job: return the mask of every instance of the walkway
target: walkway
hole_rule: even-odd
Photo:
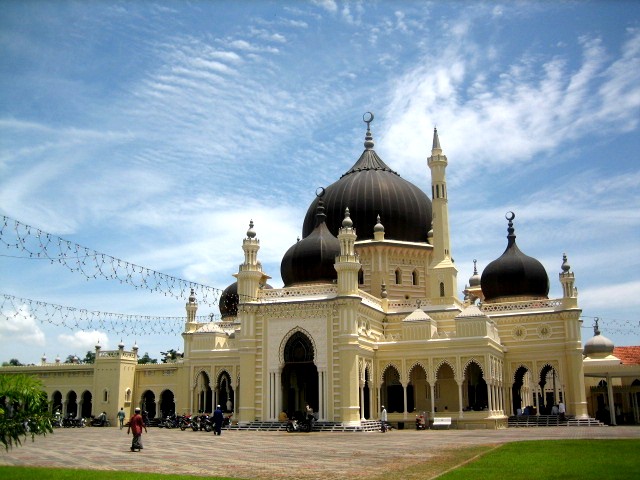
[[[126,435],[126,429],[88,427],[83,429],[56,429],[54,434],[36,438],[35,443],[28,440],[22,446],[0,453],[0,464],[114,470],[130,470],[162,473],[236,477],[246,479],[295,478],[313,480],[319,479],[368,478],[390,471],[392,466],[415,463],[417,457],[425,461],[446,449],[477,444],[498,444],[515,441],[547,439],[640,438],[640,427],[555,427],[496,430],[429,430],[425,431],[405,430],[386,433],[310,433],[224,431],[220,438],[211,433],[150,428],[149,433],[143,436],[145,449],[138,454],[129,451],[131,437]]]

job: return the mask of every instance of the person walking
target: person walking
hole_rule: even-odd
[[[135,408],[135,414],[130,420],[128,429],[127,434],[132,433],[133,435],[131,450],[132,452],[136,450],[141,451],[139,450],[143,449],[141,438],[143,428],[146,434],[147,432],[147,428],[140,413],[141,412],[140,408]]]
[[[384,434],[387,430],[387,412],[383,404],[382,407],[380,416],[381,430]]]
[[[565,420],[566,416],[566,411],[565,404],[562,402],[561,401],[558,405],[558,412],[560,416],[560,420],[563,421]]]
[[[214,435],[216,435],[220,436],[221,434],[221,430],[224,419],[224,416],[222,411],[220,405],[217,405],[216,409],[213,414],[214,431]]]
[[[117,415],[119,422],[120,429],[122,429],[124,425],[125,412],[124,411],[122,406],[121,408],[118,412]]]

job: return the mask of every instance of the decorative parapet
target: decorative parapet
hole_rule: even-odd
[[[309,285],[279,289],[263,289],[258,292],[258,301],[265,302],[276,302],[282,300],[289,300],[297,298],[303,298],[308,299],[312,297],[316,299],[327,299],[337,297],[337,285],[333,284],[319,284],[315,285]]]
[[[137,358],[137,354],[133,352],[126,352],[118,350],[113,350],[111,351],[99,351],[97,354],[98,358],[118,358],[135,359]]]
[[[377,309],[383,309],[382,300],[362,290],[358,290],[358,295],[362,298],[362,302],[365,304]]]
[[[481,311],[487,314],[494,313],[503,313],[518,311],[541,311],[552,311],[563,310],[565,307],[565,302],[561,299],[543,299],[539,300],[535,300],[497,303],[483,303],[480,307]]]
[[[410,298],[412,299],[394,300],[389,300],[389,312],[409,312],[413,311],[417,308],[424,306],[428,306],[432,304],[431,300],[427,298]]]

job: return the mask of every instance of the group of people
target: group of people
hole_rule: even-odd
[[[559,415],[561,421],[564,421],[566,417],[566,408],[564,402],[559,402],[558,404],[554,404],[551,408],[550,413],[552,415]],[[537,411],[536,407],[529,405],[524,408],[525,409],[518,408],[516,412],[517,416],[521,416],[522,415],[526,416],[531,415],[536,415]]]

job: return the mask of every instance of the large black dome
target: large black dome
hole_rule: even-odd
[[[487,265],[481,276],[481,287],[485,301],[490,301],[508,297],[548,298],[549,286],[548,276],[542,264],[536,259],[522,253],[516,244],[512,220],[515,218],[515,214],[511,213],[506,217],[509,221],[508,234],[508,244],[506,249],[500,257]]]
[[[281,277],[285,287],[297,284],[316,282],[331,282],[337,279],[337,272],[334,267],[335,259],[340,253],[340,244],[338,239],[329,231],[325,222],[326,218],[323,209],[322,201],[320,201],[316,213],[317,224],[311,233],[305,238],[299,241],[288,249],[281,262]]]
[[[385,164],[373,149],[374,143],[368,128],[364,144],[365,150],[355,164],[337,181],[326,188],[322,199],[327,217],[326,223],[330,232],[337,237],[346,207],[350,210],[354,226],[357,230],[358,240],[372,239],[378,214],[385,229],[385,238],[413,242],[427,242],[427,232],[431,229],[432,215],[432,204],[428,196],[416,186],[402,178]],[[311,234],[315,226],[315,215],[319,198],[316,198],[307,211],[303,225],[303,239]]]

